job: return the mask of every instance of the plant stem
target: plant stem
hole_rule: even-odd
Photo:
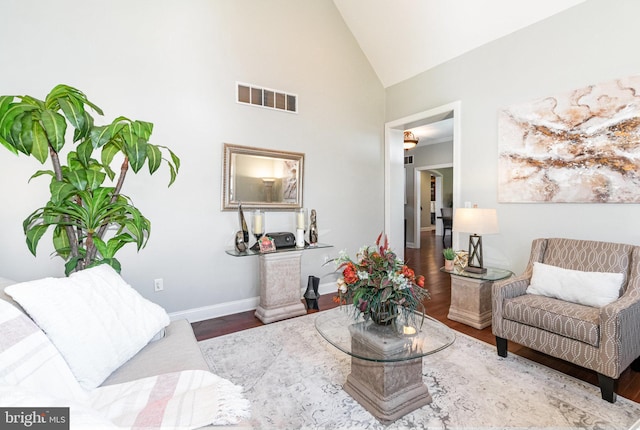
[[[128,157],[125,157],[123,162],[121,166],[120,175],[119,175],[113,195],[111,197],[111,204],[116,202],[122,188],[129,166]],[[89,236],[87,239],[87,261],[92,262],[95,258],[97,251],[97,249],[93,243],[92,239],[89,243]],[[103,240],[103,237],[106,232],[109,223],[109,219],[105,219],[105,221],[100,227],[97,232],[97,237]]]
[[[72,257],[78,257],[78,237],[76,233],[71,225],[65,225],[65,231],[69,240],[69,244]],[[62,172],[59,159],[58,154],[49,143],[49,148],[51,160],[53,165],[55,176],[57,181],[62,182],[63,180]],[[69,222],[69,217],[65,215],[62,219],[68,224]]]

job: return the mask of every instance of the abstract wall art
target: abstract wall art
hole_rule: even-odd
[[[499,144],[498,181],[498,201],[503,202],[547,202],[616,203],[640,203],[640,75],[580,88],[561,95],[551,96],[527,103],[511,106],[499,112],[498,129]]]

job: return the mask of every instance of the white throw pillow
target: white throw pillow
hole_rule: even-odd
[[[79,403],[87,404],[89,400],[87,393],[81,388],[65,361],[59,352],[47,337],[29,317],[7,302],[0,300],[0,386],[11,386],[14,392],[19,387],[25,390],[30,390],[51,396],[75,401]],[[0,405],[5,406],[9,405],[0,401]]]
[[[624,277],[623,273],[593,272],[586,272],[562,268],[537,262],[534,262],[532,278],[526,292],[530,294],[536,294],[594,307],[601,307],[613,302],[619,298]]]
[[[66,360],[80,385],[86,389],[93,389],[102,383],[108,376],[145,346],[158,332],[169,324],[170,320],[164,309],[144,298],[130,286],[109,265],[101,265],[96,267],[77,272],[66,278],[48,278],[13,285],[6,288],[5,292],[21,305],[52,341]]]

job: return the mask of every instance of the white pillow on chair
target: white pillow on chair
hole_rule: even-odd
[[[77,272],[66,278],[49,278],[16,284],[6,288],[5,292],[21,305],[53,342],[67,362],[82,387],[92,389],[98,386],[114,371],[139,351],[160,331],[171,322],[164,309],[144,298],[130,286],[109,265],[101,265],[96,267]]]
[[[624,277],[623,273],[597,272],[588,272],[566,269],[534,261],[533,272],[530,284],[526,291],[529,294],[536,294],[594,307],[601,307],[613,302],[619,298]]]

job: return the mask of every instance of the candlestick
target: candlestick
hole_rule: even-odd
[[[304,232],[306,229],[307,210],[304,208],[300,208],[296,213],[296,229],[302,229]]]
[[[263,214],[261,211],[257,211],[254,213],[253,224],[253,233],[255,234],[259,234],[263,233]]]
[[[304,248],[305,246],[305,237],[304,230],[299,228],[296,231],[296,247],[299,248]]]

